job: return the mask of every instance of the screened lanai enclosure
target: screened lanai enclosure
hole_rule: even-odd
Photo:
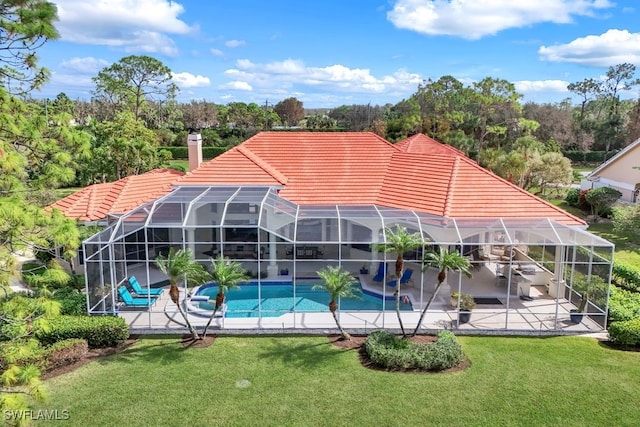
[[[216,326],[229,329],[328,328],[335,326],[328,308],[329,296],[313,288],[319,281],[317,271],[329,265],[341,266],[357,278],[360,299],[339,301],[339,318],[344,327],[361,330],[398,327],[394,292],[399,291],[403,323],[414,328],[424,305],[435,292],[438,270],[422,265],[423,253],[441,248],[457,251],[471,261],[471,279],[452,270],[425,316],[422,326],[428,330],[447,328],[532,332],[599,331],[605,326],[614,245],[581,229],[545,219],[475,218],[444,218],[413,211],[374,205],[345,205],[309,206],[293,204],[279,196],[277,187],[209,187],[179,187],[167,195],[119,217],[111,217],[107,227],[83,243],[88,308],[89,314],[113,314],[125,317],[133,329],[180,327],[183,321],[166,291],[157,297],[137,295],[127,279],[134,276],[144,289],[166,287],[169,281],[156,267],[155,258],[173,248],[191,250],[195,259],[210,269],[212,258],[225,257],[241,262],[253,280],[228,292],[224,313]],[[379,251],[379,246],[398,225],[422,236],[423,246],[404,255],[408,272],[397,286],[393,276],[396,254]],[[215,283],[195,287],[182,283],[180,303],[193,325],[204,325],[211,312],[217,288]],[[471,295],[476,303],[468,323],[459,322],[459,301],[450,297],[454,291]],[[570,316],[585,296],[585,309],[581,319]],[[138,303],[123,299],[122,286]],[[586,292],[577,284],[593,283]]]

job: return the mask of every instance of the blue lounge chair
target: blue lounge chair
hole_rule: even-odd
[[[380,282],[385,280],[386,276],[386,272],[387,268],[386,267],[386,263],[382,262],[380,262],[378,268],[378,270],[376,274],[372,279],[372,281],[376,282]]]
[[[126,286],[120,286],[118,289],[118,293],[121,299],[126,306],[135,307],[148,307],[154,304],[157,298],[158,297],[153,297],[149,300],[148,298],[137,297],[133,297],[129,291]]]
[[[413,270],[411,269],[406,269],[400,279],[400,284],[402,285],[407,283],[411,281],[412,279]],[[387,286],[394,287],[397,285],[397,281],[395,278],[394,280],[387,282]]]
[[[155,288],[143,289],[137,280],[136,276],[131,276],[128,280],[134,293],[141,297],[145,296],[149,296],[149,295],[153,297],[162,295],[164,290],[160,288]]]

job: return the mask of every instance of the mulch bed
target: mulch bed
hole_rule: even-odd
[[[47,371],[41,376],[41,379],[46,380],[75,370],[85,365],[102,357],[123,352],[127,348],[137,341],[137,337],[132,336],[121,344],[115,347],[102,348],[98,349],[89,349],[85,357],[77,361],[77,362]]]
[[[408,372],[415,373],[436,374],[463,371],[471,366],[469,359],[465,358],[460,364],[451,368],[441,371],[428,371],[413,369],[401,369],[391,370],[376,364],[370,360],[364,349],[364,344],[366,340],[366,336],[352,336],[350,341],[340,339],[340,335],[331,335],[327,337],[333,345],[346,351],[358,351],[360,362],[364,367],[375,370],[398,372]],[[432,335],[415,335],[417,336],[407,338],[412,342],[422,344],[428,344],[436,341],[436,337]]]
[[[183,335],[181,342],[182,348],[206,348],[212,345],[216,339],[216,335],[208,335],[203,339],[193,340],[191,335]]]
[[[45,380],[73,371],[85,365],[102,357],[123,352],[127,348],[137,341],[138,337],[133,336],[118,346],[100,349],[90,349],[84,358],[72,364],[64,366],[45,372],[41,378]],[[366,336],[352,336],[351,341],[341,340],[339,335],[329,335],[328,339],[334,346],[347,351],[357,351],[362,365],[368,368],[378,370],[388,370],[385,368],[377,365],[369,360],[363,349],[366,338]],[[212,345],[216,341],[217,335],[209,335],[203,339],[193,341],[191,335],[183,335],[181,341],[182,348],[206,348]],[[435,372],[415,370],[397,370],[394,372],[415,372],[432,374],[436,374],[446,372],[454,372],[466,369],[470,366],[470,360],[466,359],[459,365],[443,371]],[[412,342],[426,344],[436,341],[436,337],[431,335],[418,335],[409,338]]]

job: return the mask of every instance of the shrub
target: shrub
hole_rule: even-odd
[[[634,292],[613,286],[611,288],[609,303],[609,320],[614,321],[625,321],[640,317],[640,293]]]
[[[578,207],[580,198],[580,192],[579,190],[575,188],[570,188],[572,189],[569,189],[565,198],[565,200],[569,206],[576,207]]]
[[[640,232],[640,204],[636,204],[629,206],[616,206],[612,208],[612,218],[614,226],[614,231],[620,234],[626,234],[632,237],[637,237]]]
[[[102,348],[115,346],[124,342],[130,336],[126,322],[121,317],[105,316],[96,317],[88,316],[61,316],[51,319],[48,323],[48,329],[41,328],[36,331],[36,338],[45,345],[50,345],[63,340],[71,338],[81,338],[87,340],[89,348]]]
[[[436,371],[447,369],[460,363],[463,357],[462,349],[453,333],[449,331],[442,331],[438,333],[436,341],[427,345],[414,343],[407,340],[398,338],[389,332],[384,330],[372,332],[367,338],[364,348],[366,353],[373,362],[388,369],[414,369]]]
[[[586,195],[592,190],[588,189],[585,189],[587,190],[581,190],[579,193],[578,205],[577,206],[580,210],[587,211],[591,209],[591,207],[589,203],[588,203],[586,199]]]
[[[585,194],[585,199],[592,208],[592,212],[594,215],[605,216],[608,212],[610,215],[611,208],[614,202],[622,196],[622,193],[612,188],[606,187],[599,187],[593,189]]]
[[[47,370],[51,370],[74,363],[84,358],[88,352],[88,344],[86,339],[72,338],[56,342],[47,349]]]
[[[611,341],[617,344],[628,346],[636,346],[640,345],[640,318],[612,323],[609,327],[609,336]]]
[[[612,270],[612,277],[616,284],[626,289],[633,291],[640,291],[640,273],[636,270],[638,269],[618,263],[614,263]]]
[[[54,292],[52,299],[59,302],[61,305],[61,313],[59,314],[66,315],[79,316],[87,314],[87,307],[86,296],[82,293],[71,287],[65,287]]]

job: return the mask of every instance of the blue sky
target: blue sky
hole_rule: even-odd
[[[61,91],[73,99],[89,99],[94,86],[91,79],[103,68],[128,55],[151,55],[169,66],[180,89],[180,101],[195,99],[225,104],[232,101],[275,103],[292,96],[302,101],[307,108],[328,108],[346,104],[376,104],[395,103],[410,96],[423,80],[451,75],[468,85],[485,77],[502,78],[513,82],[525,101],[556,102],[570,96],[565,85],[588,77],[602,78],[609,66],[627,62],[640,66],[640,4],[632,0],[277,0],[92,0],[52,0],[58,7],[60,39],[46,44],[39,52],[42,64],[52,71],[52,78],[36,97],[54,97]],[[637,98],[638,92],[629,92],[627,96]]]

